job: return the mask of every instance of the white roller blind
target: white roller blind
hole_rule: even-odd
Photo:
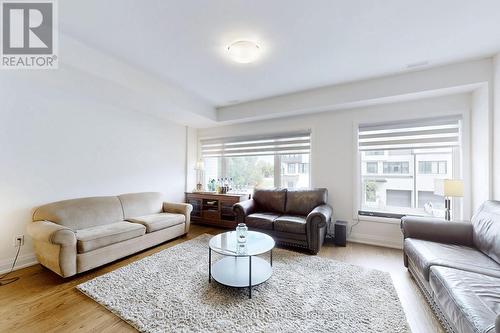
[[[359,125],[358,138],[359,151],[380,150],[405,149],[440,148],[460,146],[461,119],[457,117],[448,117],[402,122],[397,122],[374,124]]]
[[[310,131],[304,131],[302,132],[297,132],[284,134],[241,137],[225,138],[201,140],[201,153],[202,157],[242,156],[269,155],[301,154],[310,153]]]

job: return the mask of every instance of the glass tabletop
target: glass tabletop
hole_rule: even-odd
[[[238,243],[236,235],[236,231],[229,231],[212,237],[209,243],[209,247],[214,251],[221,254],[231,256],[252,256],[265,253],[273,249],[275,245],[275,242],[272,237],[263,233],[254,231],[248,231],[247,238],[245,243]]]

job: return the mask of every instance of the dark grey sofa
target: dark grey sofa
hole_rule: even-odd
[[[412,217],[403,217],[401,225],[404,236],[404,263],[447,330],[451,332],[500,333],[500,201],[486,201],[473,217],[471,222],[448,222],[435,219]]]
[[[246,223],[249,229],[263,232],[272,236],[277,243],[307,249],[314,254],[318,253],[323,243],[326,232],[326,224],[330,221],[332,214],[332,208],[327,203],[327,189],[321,188],[319,189],[297,190],[255,190],[252,199],[235,204],[233,209],[238,223]]]

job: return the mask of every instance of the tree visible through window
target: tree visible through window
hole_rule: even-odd
[[[262,188],[284,187],[291,188],[304,188],[309,187],[310,178],[309,171],[309,154],[297,154],[293,155],[283,155],[275,156],[271,155],[259,156],[249,156],[206,158],[204,159],[205,169],[205,180],[207,188],[210,180],[227,179],[232,181],[234,191],[244,193],[251,192],[255,187]],[[276,174],[280,177],[275,179]]]
[[[376,202],[376,184],[373,182],[367,182],[365,186],[365,200],[368,202]]]
[[[223,178],[232,178],[233,182],[233,187],[236,189],[245,189],[257,187],[264,188],[269,188],[274,186],[274,156],[246,156],[242,157],[226,157],[226,176]]]

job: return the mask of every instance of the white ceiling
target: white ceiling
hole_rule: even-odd
[[[428,61],[431,66],[491,55],[500,51],[500,0],[313,0],[180,0],[176,1],[154,0],[65,0],[59,2],[60,31],[155,75],[173,82],[218,106],[231,104],[323,86],[401,72],[409,64]],[[255,63],[247,65],[233,63],[225,57],[224,46],[237,39],[250,39],[258,41],[264,51],[263,57]]]

